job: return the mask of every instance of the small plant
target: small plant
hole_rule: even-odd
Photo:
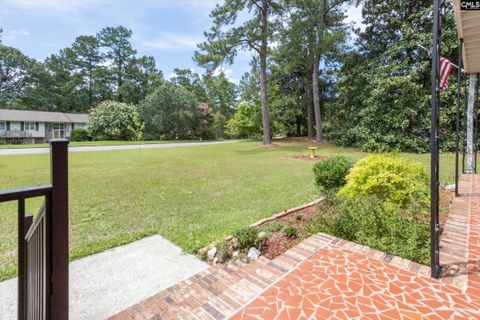
[[[282,231],[283,231],[284,234],[290,238],[296,238],[297,234],[297,229],[292,225],[288,225],[290,226],[285,226]]]
[[[247,227],[238,230],[233,233],[233,236],[238,240],[240,248],[243,249],[247,249],[251,247],[256,245],[258,241],[258,230],[255,228],[251,227]]]
[[[429,204],[429,179],[426,167],[422,164],[393,155],[382,155],[381,154],[368,156],[360,160],[350,171],[347,177],[347,184],[339,191],[338,195],[352,199],[359,196],[372,196],[398,207],[403,208],[410,204],[416,204],[423,208],[427,208]]]
[[[229,246],[228,244],[224,242],[221,242],[217,244],[217,257],[219,258],[219,262],[222,263],[228,260],[232,257],[230,252],[229,250]]]
[[[320,232],[328,233],[337,237],[362,244],[390,254],[395,255],[424,264],[429,264],[429,225],[421,215],[415,212],[418,208],[411,206],[405,209],[401,209],[374,197],[366,197],[358,196],[354,198],[337,198],[332,206],[322,207],[320,212],[305,229],[308,235]]]
[[[295,216],[295,219],[298,221],[302,221],[303,220],[303,216],[299,214]]]
[[[277,221],[273,221],[265,225],[262,229],[267,232],[270,233],[272,233],[277,232],[282,230],[284,226],[280,223]]]
[[[353,161],[346,157],[342,156],[334,156],[321,161],[320,161],[315,164],[313,169],[315,178],[315,183],[319,189],[327,193],[336,192],[340,188],[345,185],[346,181],[345,177],[346,177],[349,171],[353,164]]]

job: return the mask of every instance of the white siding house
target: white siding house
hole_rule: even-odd
[[[0,142],[9,144],[30,143],[43,143],[53,138],[70,138],[72,130],[85,127],[88,122],[88,114],[80,114],[52,112],[0,109]]]

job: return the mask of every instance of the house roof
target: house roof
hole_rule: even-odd
[[[480,10],[461,10],[460,0],[453,0],[454,11],[458,34],[459,39],[463,39],[464,43],[463,56],[463,62],[466,74],[471,74],[480,73]]]
[[[88,114],[75,114],[71,113],[51,112],[36,111],[20,110],[0,109],[0,120],[7,121],[24,121],[47,122],[52,122],[75,123],[88,123]]]

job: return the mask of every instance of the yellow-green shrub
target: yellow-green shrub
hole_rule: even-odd
[[[339,190],[338,196],[349,198],[354,198],[358,196],[373,196],[398,207],[404,207],[409,204],[417,204],[423,207],[427,207],[429,199],[429,180],[426,168],[423,164],[418,163],[393,155],[370,155],[358,161],[350,171],[346,178],[347,182],[345,186]]]

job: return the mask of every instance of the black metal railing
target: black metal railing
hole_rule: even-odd
[[[51,184],[40,186],[0,191],[0,202],[17,201],[18,205],[18,320],[25,320],[68,320],[68,141],[64,139],[50,141],[51,151]],[[35,217],[25,214],[25,200],[38,197],[45,197],[41,208]]]
[[[440,184],[439,179],[439,152],[440,134],[439,130],[440,108],[440,63],[441,41],[441,33],[442,13],[445,9],[445,0],[435,0],[433,14],[433,37],[432,60],[432,102],[431,107],[432,111],[431,126],[431,196],[430,217],[431,245],[430,249],[431,257],[431,277],[438,278],[441,272],[441,268],[439,260],[439,237],[440,233],[439,214],[439,188]]]

